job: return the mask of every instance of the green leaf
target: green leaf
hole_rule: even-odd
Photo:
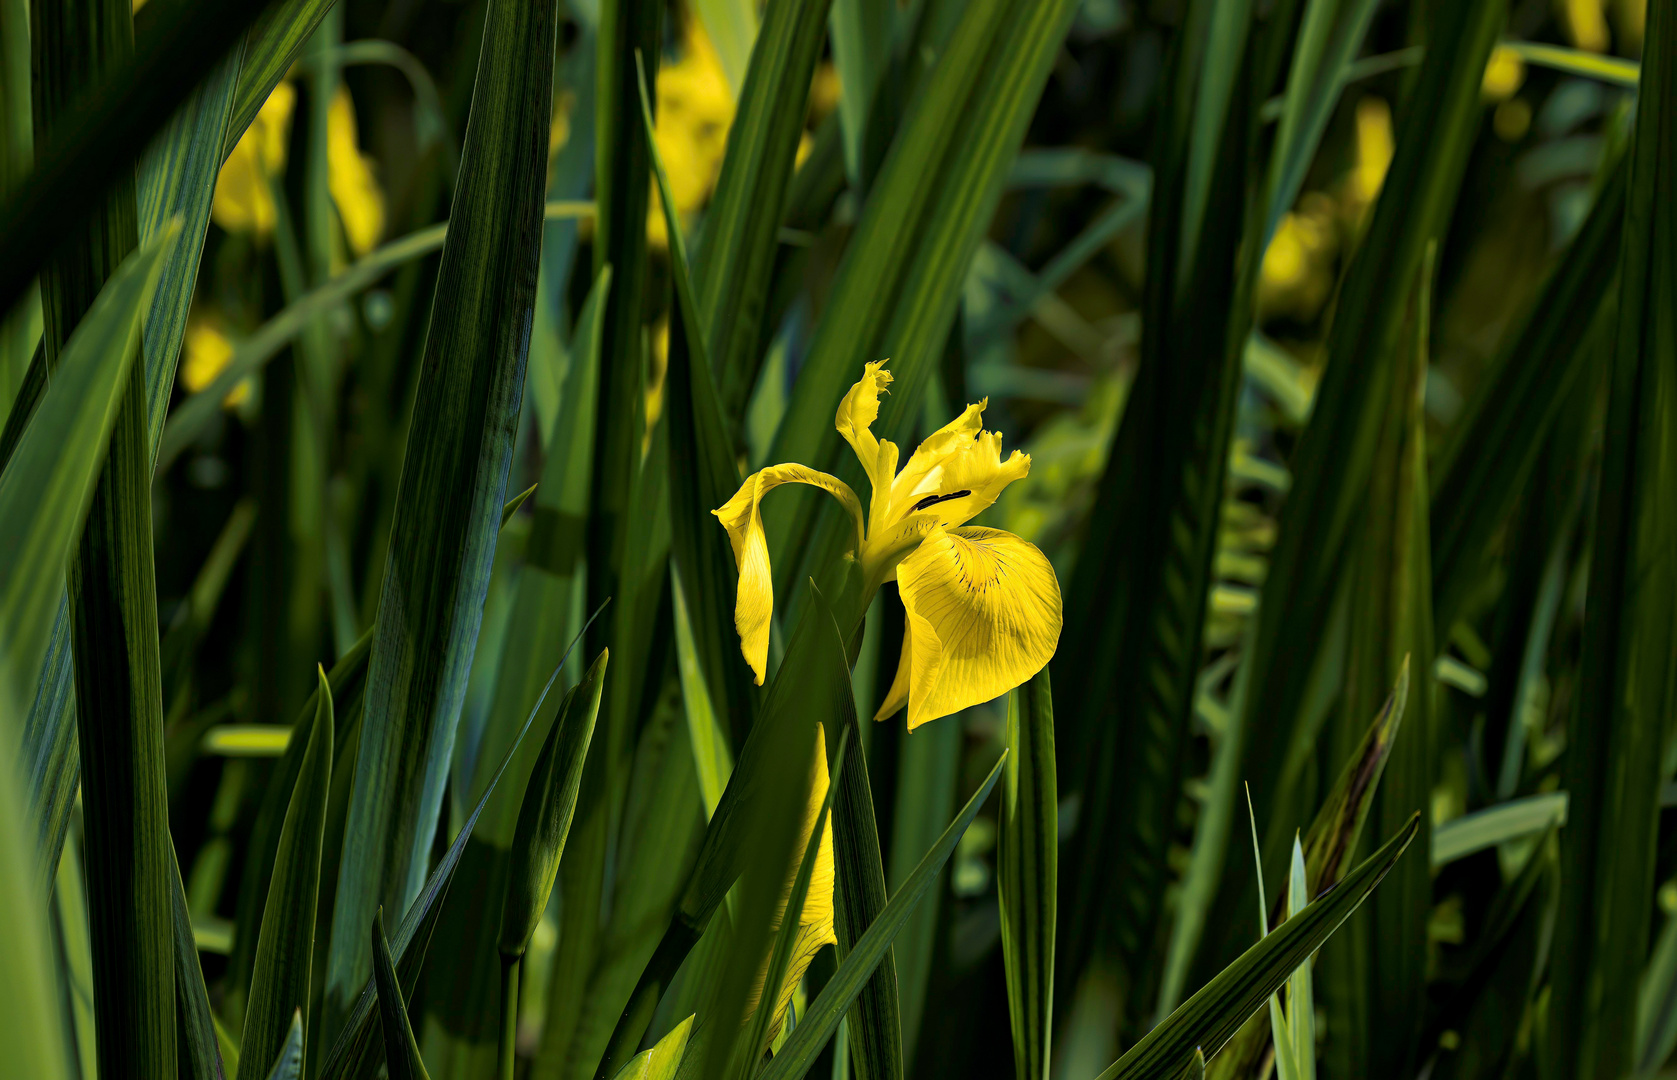
[[[255,118],[275,86],[288,74],[307,42],[333,5],[335,0],[283,0],[259,10],[260,15],[246,32],[243,63],[239,71],[233,109],[221,149],[221,157],[224,161]]]
[[[750,1080],[773,1035],[769,1026],[774,1019],[780,989],[785,983],[818,855],[847,762],[846,755],[853,731],[847,726],[839,735],[830,781],[808,839],[803,845],[797,869],[768,955],[764,981],[756,1005],[741,1035],[734,1043],[731,1074],[741,1080]],[[790,821],[800,819],[793,807]],[[824,745],[818,752],[826,753]]]
[[[1051,1052],[1058,866],[1058,815],[1053,703],[1048,672],[1046,668],[1010,695],[1007,728],[1008,761],[1003,786],[998,834],[997,873],[1003,947],[1017,1080],[1039,1080],[1047,1076]]]
[[[319,688],[304,702],[292,726],[290,736],[263,793],[246,845],[234,925],[234,947],[230,958],[228,982],[236,995],[249,990],[260,928],[278,858],[281,835],[312,738],[313,727],[320,710]],[[325,677],[331,700],[345,704],[345,709],[334,708],[334,767],[340,770],[353,767],[353,757],[346,762],[339,748],[353,750],[349,734],[349,705],[363,690],[372,638],[371,629],[352,648],[343,654]]]
[[[80,227],[105,198],[110,181],[133,163],[152,136],[220,61],[261,9],[258,5],[171,0],[145,21],[131,38],[127,32],[128,11],[123,10],[123,45],[97,50],[83,49],[82,57],[106,56],[114,62],[97,77],[98,93],[91,93],[73,115],[60,115],[54,122],[64,138],[36,139],[41,148],[35,167],[0,207],[0,310],[9,310],[70,229]],[[84,82],[73,77],[37,104],[50,115],[63,111]],[[90,26],[86,13],[79,15],[78,35]],[[68,333],[68,326],[51,332],[61,341]],[[132,188],[128,188],[128,213],[132,222]]]
[[[932,884],[1002,774],[1008,756],[1005,751],[982,784],[863,935],[806,1012],[769,1067],[760,1074],[760,1080],[796,1080],[804,1074],[861,991],[877,965],[884,960],[893,939]]]
[[[668,232],[676,299],[671,311],[666,393],[669,403],[672,555],[681,580],[703,681],[711,696],[711,707],[737,744],[743,741],[752,721],[758,697],[734,643],[734,610],[737,576],[731,544],[709,511],[722,507],[738,488],[739,475],[711,372],[705,327],[680,230],[680,219],[656,145],[651,108],[642,87],[641,116]],[[719,317],[738,317],[724,311]],[[757,214],[751,221],[768,220]]]
[[[335,1037],[370,966],[366,927],[378,906],[406,909],[419,893],[448,772],[448,760],[486,592],[522,391],[537,271],[557,15],[554,0],[531,4],[494,0],[487,13],[472,112],[437,282],[437,298],[421,364],[408,449],[398,490],[370,660],[363,727],[338,882],[326,976],[323,1031]]]
[[[637,1055],[617,1074],[615,1080],[674,1080],[688,1044],[694,1020],[694,1016],[689,1016],[663,1037],[652,1048]]]
[[[1566,825],[1569,794],[1563,790],[1510,800],[1448,821],[1434,828],[1431,846],[1431,862],[1435,869],[1477,852],[1544,831],[1552,825]]]
[[[231,1073],[225,1067],[193,931],[192,921],[179,869],[178,859],[171,844],[171,872],[170,876],[174,955],[174,976],[179,1022],[181,1074],[191,1080],[223,1080],[236,1073],[236,1060]]]
[[[1595,344],[1601,337],[1603,300],[1615,282],[1624,218],[1629,162],[1621,156],[1608,172],[1583,225],[1556,262],[1517,328],[1507,334],[1441,453],[1433,482],[1430,514],[1434,604],[1438,627],[1450,628],[1484,571],[1487,548],[1527,486],[1543,445],[1564,411],[1587,412],[1593,395],[1581,391],[1590,384],[1589,370],[1601,362]]]
[[[904,446],[921,418],[923,393],[948,334],[968,268],[990,222],[1012,163],[1077,5],[1069,0],[983,0],[966,5],[934,71],[922,82],[868,198],[837,275],[769,455],[769,462],[796,462],[832,471],[858,488],[863,475],[832,427],[835,408],[866,362],[894,357],[892,394],[882,402],[877,433]],[[769,503],[765,513],[778,594],[796,602],[791,586],[825,571],[845,542],[833,508],[796,491]]]
[[[1412,821],[1344,879],[1342,884],[1318,898],[1247,951],[1153,1029],[1097,1079],[1102,1080],[1129,1080],[1158,1074],[1191,1053],[1191,1048],[1211,1048],[1213,1057],[1239,1028],[1361,903],[1387,873],[1418,833],[1418,818]]]
[[[1347,271],[1327,338],[1328,361],[1308,426],[1290,458],[1293,481],[1282,512],[1250,647],[1243,657],[1240,696],[1229,733],[1231,762],[1209,804],[1219,812],[1201,820],[1197,842],[1208,850],[1202,874],[1214,882],[1239,859],[1227,842],[1233,800],[1225,797],[1240,777],[1250,781],[1259,819],[1266,822],[1265,861],[1281,865],[1293,823],[1305,816],[1298,777],[1313,753],[1317,735],[1303,721],[1314,713],[1301,707],[1315,665],[1297,651],[1300,642],[1321,649],[1372,471],[1381,425],[1376,421],[1387,409],[1410,290],[1390,284],[1414,281],[1427,247],[1447,226],[1471,145],[1481,126],[1480,82],[1486,59],[1504,20],[1506,5],[1500,0],[1446,7],[1433,22],[1425,60],[1398,128],[1396,150],[1365,235]],[[1206,979],[1231,958],[1237,943],[1229,934],[1240,911],[1250,909],[1250,883],[1231,874],[1224,880],[1205,924],[1217,932],[1198,949],[1196,979]]]
[[[8,932],[0,935],[0,1044],[6,1048],[7,1067],[42,1080],[69,1080],[74,1075],[65,1059],[64,1022],[60,1014],[60,996],[51,947],[51,932],[43,916],[45,909],[30,827],[23,809],[24,786],[10,754],[0,755],[0,917]],[[0,737],[15,739],[22,715],[0,699]],[[0,520],[10,522],[16,519],[9,514]]]
[[[300,1080],[302,1073],[304,1047],[303,1042],[303,1024],[301,1011],[294,1013],[281,1051],[268,1075],[268,1080]]]
[[[370,941],[384,1043],[387,1072],[390,1080],[429,1080],[413,1033],[383,926],[381,906],[375,913],[370,934]]]
[[[1677,218],[1668,196],[1677,162],[1669,137],[1677,59],[1677,13],[1658,5],[1649,11],[1620,252],[1617,318],[1591,552],[1576,704],[1567,725],[1560,786],[1568,792],[1568,822],[1561,839],[1560,908],[1555,930],[1547,1054],[1562,1074],[1618,1077],[1634,1066],[1638,971],[1646,959],[1658,833],[1660,764],[1674,688],[1669,675],[1677,587],[1668,538],[1677,524],[1668,495],[1677,480],[1677,333],[1668,316],[1677,279]]]
[[[443,900],[477,824],[496,791],[497,785],[512,767],[524,738],[536,723],[547,696],[570,654],[583,634],[580,630],[538,697],[530,713],[486,785],[483,794],[452,843],[437,864],[398,927],[392,950],[404,984],[413,987],[442,909]],[[363,1075],[370,1066],[372,1018],[377,996],[371,976],[365,982],[334,1044],[315,1075],[321,1080],[342,1080]]]
[[[730,423],[738,423],[761,364],[764,316],[778,253],[778,240],[804,119],[804,108],[833,0],[771,0],[766,7],[741,88],[716,189],[708,208],[692,281],[698,318],[687,322],[687,333],[701,339],[719,397]],[[846,81],[839,110],[850,108],[852,83]],[[672,365],[676,327],[671,323]],[[710,407],[694,402],[695,414]],[[869,46],[877,50],[884,39],[874,39]]]
[[[282,827],[256,948],[251,990],[242,1027],[241,1055],[254,1063],[268,1061],[280,1052],[291,1016],[302,1010],[306,1031],[322,845],[333,766],[335,726],[333,696],[325,671],[317,668],[316,710]]]
[[[0,586],[0,710],[20,724],[36,694],[36,682],[62,600],[63,569],[82,527],[140,339],[140,320],[155,286],[166,244],[166,238],[129,257],[114,275],[63,350],[53,385],[0,477],[0,560],[9,570]]]
[[[577,687],[567,695],[531,773],[513,838],[507,890],[500,931],[500,952],[505,959],[522,956],[549,900],[574,814],[583,766],[594,731],[609,653],[603,650]]]

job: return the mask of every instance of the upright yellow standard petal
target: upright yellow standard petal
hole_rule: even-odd
[[[796,464],[769,466],[748,477],[736,494],[724,506],[712,511],[728,531],[739,572],[735,619],[743,656],[753,671],[757,685],[764,683],[773,603],[772,573],[761,515],[761,501],[769,491],[785,482],[805,483],[827,491],[839,499],[856,521],[858,546],[862,537],[862,509],[854,493],[846,484],[831,475]]]
[[[908,729],[999,696],[1029,679],[1044,667],[1056,649],[1062,626],[1062,596],[1052,566],[1037,547],[1012,534],[993,529],[971,527],[952,530],[936,528],[896,569],[911,638],[908,681]]]
[[[871,506],[875,515],[886,504],[895,473],[897,452],[894,445],[878,441],[871,432],[871,426],[878,416],[880,395],[885,392],[893,380],[892,373],[883,369],[884,361],[866,363],[863,376],[847,393],[839,405],[835,418],[835,427],[851,446],[867,473],[872,489]],[[881,454],[885,447],[890,447],[888,454]]]
[[[372,159],[361,152],[358,141],[354,107],[348,89],[340,85],[328,108],[327,133],[328,186],[339,214],[350,249],[357,256],[365,255],[376,245],[382,234],[385,216],[384,197],[374,174]]]

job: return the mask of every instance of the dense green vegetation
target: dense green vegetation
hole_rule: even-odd
[[[0,0],[0,1072],[33,1078],[569,1080],[873,1080],[1014,1074],[1021,1080],[1614,1078],[1663,1075],[1677,1042],[1677,450],[1677,5],[1655,0],[953,0]]]

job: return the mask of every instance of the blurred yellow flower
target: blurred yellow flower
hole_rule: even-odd
[[[276,219],[276,211],[269,185],[271,180],[283,172],[286,161],[290,124],[296,101],[296,91],[289,82],[281,81],[274,89],[221,168],[212,200],[212,220],[228,232],[252,234],[261,239],[271,235]]]
[[[357,256],[365,255],[377,244],[382,235],[385,217],[384,196],[374,175],[372,159],[361,152],[358,143],[354,106],[347,88],[340,85],[328,109],[327,137],[328,187],[338,211],[351,252]]]
[[[224,371],[234,354],[234,347],[214,316],[201,316],[194,312],[185,331],[179,377],[182,386],[188,393],[196,393],[205,389]],[[249,398],[250,382],[246,379],[240,381],[223,400],[224,407],[235,408]]]
[[[871,482],[871,505],[865,517],[856,494],[842,480],[798,464],[772,465],[748,477],[736,495],[714,513],[728,531],[740,574],[735,617],[743,654],[760,685],[764,682],[773,602],[772,578],[760,507],[765,494],[782,483],[799,482],[822,488],[839,499],[854,519],[864,600],[886,581],[897,580],[907,616],[902,654],[895,679],[874,719],[886,719],[908,705],[908,729],[1002,695],[1042,670],[1055,651],[1062,626],[1061,592],[1051,564],[1039,549],[1016,535],[994,529],[962,526],[994,503],[1004,487],[1029,473],[1030,458],[1016,450],[1004,462],[999,433],[982,431],[983,400],[923,441],[900,471],[898,446],[871,434],[881,396],[893,379],[880,362],[871,362],[838,407],[834,425],[854,450]]]
[[[1355,137],[1356,160],[1351,183],[1353,197],[1365,204],[1371,204],[1378,195],[1394,153],[1394,143],[1390,108],[1384,100],[1375,96],[1365,96],[1357,102],[1355,117]]]
[[[1502,102],[1513,96],[1523,83],[1525,72],[1524,61],[1516,51],[1506,46],[1499,45],[1492,50],[1483,75],[1481,93],[1485,100],[1491,102]]]
[[[1558,5],[1567,37],[1576,48],[1599,53],[1606,51],[1609,45],[1609,37],[1605,14],[1604,0],[1559,0]]]
[[[668,175],[673,200],[685,222],[710,198],[718,181],[735,104],[717,53],[697,18],[688,18],[681,55],[675,62],[661,65],[656,77],[655,141]],[[668,242],[663,212],[655,198],[648,207],[648,239],[654,247],[663,249]]]
[[[250,234],[262,240],[271,234],[278,218],[270,184],[285,171],[290,128],[298,94],[290,81],[279,82],[220,170],[212,202],[212,220],[229,232]],[[372,159],[359,150],[353,102],[346,87],[340,86],[329,106],[327,116],[328,187],[339,214],[350,251],[357,256],[367,254],[381,239],[385,216],[384,197],[374,175]]]
[[[817,952],[825,945],[836,944],[834,896],[835,872],[832,823],[830,815],[824,826],[787,970],[776,997],[775,1009],[766,1032],[765,1050],[778,1033],[793,995]],[[830,783],[823,726],[816,724],[813,785],[794,849],[800,862],[809,843]],[[785,917],[797,871],[796,861],[783,885],[769,929],[770,940],[778,934]],[[761,1001],[768,960],[765,956],[763,967],[756,973],[748,999],[746,1015],[750,1016]]]
[[[1257,298],[1258,309],[1264,316],[1289,315],[1302,321],[1312,319],[1325,302],[1333,283],[1333,264],[1338,252],[1337,205],[1324,193],[1312,192],[1301,198],[1298,209],[1284,214],[1261,264]]]

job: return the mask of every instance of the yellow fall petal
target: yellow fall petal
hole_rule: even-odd
[[[1011,533],[970,526],[962,529],[935,529],[896,569],[912,639],[908,679],[908,729],[998,696],[1019,685],[1041,670],[1053,655],[1062,629],[1062,595],[1053,568],[1038,548]]]
[[[722,507],[712,511],[728,531],[739,572],[735,618],[743,655],[753,671],[757,685],[764,684],[773,601],[772,575],[760,508],[762,500],[771,489],[788,482],[804,483],[826,490],[840,500],[856,521],[858,545],[862,537],[862,509],[854,493],[845,483],[826,473],[795,464],[769,466],[746,478],[738,492]]]
[[[887,720],[898,712],[907,704],[909,695],[909,684],[908,677],[911,669],[912,651],[912,626],[910,622],[905,621],[903,640],[898,666],[891,685],[884,700],[876,711],[874,718],[875,722]]]

